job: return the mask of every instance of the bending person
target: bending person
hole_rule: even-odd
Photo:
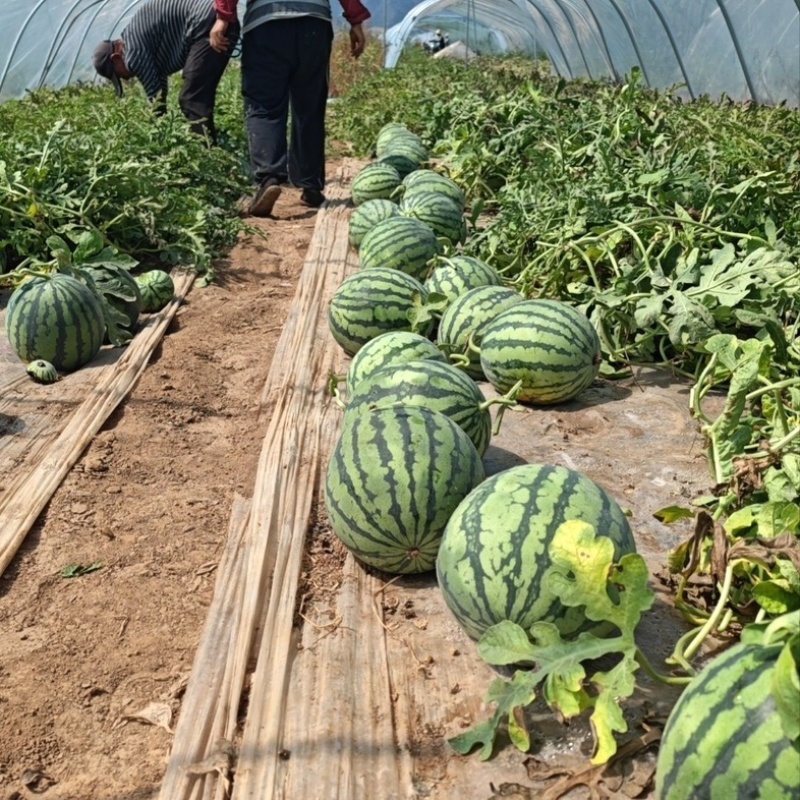
[[[137,10],[118,39],[102,41],[95,50],[93,59],[96,71],[103,77],[111,81],[118,96],[122,96],[122,79],[138,78],[157,114],[165,111],[169,76],[183,69],[183,85],[179,99],[180,108],[195,132],[209,137],[212,142],[216,142],[216,131],[213,118],[217,89],[239,35],[239,20],[231,20],[223,49],[211,48],[209,36],[216,19],[213,0],[147,0]]]
[[[328,75],[333,33],[330,0],[248,0],[243,24],[242,83],[251,165],[258,186],[248,212],[256,216],[269,216],[281,192],[281,186],[288,181],[301,190],[300,202],[315,209],[325,201],[325,117],[328,93]],[[350,26],[351,54],[357,58],[364,51],[365,37],[361,24],[371,13],[357,0],[339,0]],[[211,46],[222,52],[228,45],[227,33],[236,18],[237,0],[214,0],[218,19],[211,32]],[[288,122],[291,109],[291,139],[287,146]]]

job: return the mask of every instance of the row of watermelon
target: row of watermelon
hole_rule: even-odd
[[[521,399],[537,403],[560,402],[581,392],[595,377],[599,351],[592,327],[568,305],[525,300],[505,286],[489,266],[462,255],[440,254],[463,240],[434,230],[440,250],[430,257],[431,236],[406,222],[384,223],[427,205],[419,199],[406,204],[407,187],[440,185],[451,201],[464,207],[448,179],[427,170],[409,168],[411,146],[391,162],[407,168],[403,176],[371,164],[354,183],[350,242],[360,252],[362,272],[350,279],[359,291],[336,293],[330,315],[333,336],[353,357],[347,376],[348,403],[341,438],[330,461],[326,479],[326,503],[332,527],[359,560],[387,571],[403,573],[435,568],[445,601],[466,632],[475,639],[500,620],[510,619],[527,628],[537,620],[553,620],[564,634],[574,633],[587,624],[580,611],[562,609],[541,580],[549,569],[548,544],[563,520],[582,519],[613,540],[616,559],[636,548],[625,516],[610,494],[586,477],[563,467],[528,464],[485,479],[481,459],[490,439],[489,405],[474,380],[486,377],[503,392],[514,379],[528,385]],[[659,756],[657,779],[661,800],[796,796],[800,779],[797,742],[786,734],[776,709],[773,678],[781,647],[758,648],[739,644],[695,679],[670,717]],[[404,131],[395,125],[379,139],[378,155],[392,151],[391,137]],[[547,371],[552,390],[532,389],[536,372]],[[492,360],[518,368],[504,383]],[[442,204],[439,200],[431,217],[440,226]],[[452,213],[446,230],[457,230]],[[718,724],[723,715],[737,724]]]
[[[485,480],[482,458],[491,438],[490,406],[512,404],[516,395],[533,402],[559,402],[582,391],[596,376],[599,347],[596,335],[584,316],[564,303],[529,300],[502,284],[501,277],[487,263],[453,252],[456,242],[440,233],[445,216],[452,231],[463,228],[464,196],[459,186],[445,176],[418,165],[402,177],[379,158],[393,152],[392,139],[378,140],[378,161],[366,166],[353,181],[353,211],[350,240],[359,255],[362,270],[344,281],[333,296],[328,317],[334,338],[353,357],[346,377],[347,402],[342,435],[330,460],[326,482],[327,509],[333,529],[360,561],[391,573],[437,570],[447,603],[468,633],[476,638],[490,625],[507,618],[529,626],[536,618],[567,619],[540,583],[548,568],[547,545],[561,522],[576,516],[591,521],[615,542],[618,556],[635,548],[625,515],[610,496],[586,477],[560,467],[528,465]],[[476,381],[485,375],[505,396],[488,402]],[[396,125],[390,133],[412,143],[417,157],[422,143]],[[408,197],[417,198],[411,209],[420,217],[408,217]],[[489,507],[494,524],[485,525]],[[533,564],[530,553],[542,553]],[[417,194],[414,186],[429,187]]]
[[[125,268],[109,264],[98,265],[70,269],[69,273],[60,271],[24,275],[10,297],[6,311],[6,333],[12,349],[21,360],[27,363],[27,372],[34,380],[44,383],[56,382],[61,372],[71,372],[83,366],[93,359],[104,342],[122,344],[130,339],[140,314],[160,311],[173,298],[174,283],[169,273],[159,270],[149,270],[135,277]]]

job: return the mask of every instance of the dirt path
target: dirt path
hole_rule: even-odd
[[[171,740],[165,727],[128,719],[154,703],[147,715],[169,727],[169,712],[177,710],[213,589],[216,565],[227,531],[233,493],[250,494],[261,443],[269,420],[259,415],[259,398],[314,228],[315,214],[297,203],[298,192],[287,189],[275,211],[276,219],[255,222],[269,237],[247,237],[218,268],[218,280],[208,288],[193,288],[136,388],[109,421],[56,494],[0,582],[0,799],[45,797],[49,800],[144,800],[157,794]],[[60,577],[65,566],[103,566],[78,578]]]

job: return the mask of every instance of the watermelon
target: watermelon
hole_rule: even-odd
[[[773,681],[777,659],[784,647],[780,642],[769,646],[740,642],[715,657],[688,685],[671,711],[661,739],[656,772],[656,793],[660,800],[741,800],[752,798],[767,800],[796,800],[800,795],[800,742],[791,740],[784,730],[773,692]]]
[[[348,354],[353,355],[367,342],[385,332],[396,330],[411,330],[410,314],[416,301],[424,301],[426,293],[422,284],[411,276],[398,270],[386,268],[376,268],[361,271],[345,279],[334,292],[329,308],[329,326],[335,340]]]
[[[432,229],[437,236],[447,239],[454,245],[464,241],[465,237],[465,223],[462,211],[456,203],[448,197],[439,193],[426,191],[413,194],[403,198],[400,204],[401,214],[422,221]]]
[[[540,299],[523,301],[497,315],[483,331],[480,348],[480,363],[485,376],[500,393],[505,393],[520,380],[523,386],[516,398],[518,402],[542,405],[564,402],[573,398],[589,386],[598,374],[601,359],[599,338],[586,316],[569,305],[558,301]]]
[[[429,261],[439,253],[439,243],[436,236],[430,228],[421,221],[402,216],[392,216],[375,225],[365,236],[359,250],[359,257],[362,269],[387,268],[400,270],[419,280],[425,280],[429,271]]]
[[[425,146],[419,138],[413,135],[403,135],[402,134],[393,137],[387,144],[378,157],[381,162],[392,156],[402,157],[414,164],[414,170],[418,168],[428,160],[429,154]]]
[[[391,143],[402,140],[413,140],[422,145],[422,139],[410,130],[404,124],[392,121],[383,126],[377,135],[374,149],[377,159],[384,155]]]
[[[459,209],[463,211],[466,204],[466,200],[463,189],[449,177],[428,169],[420,169],[410,173],[403,178],[400,189],[404,198],[420,192],[432,192],[442,194],[448,197],[458,205]]]
[[[586,476],[561,466],[527,464],[505,470],[489,478],[467,496],[454,512],[445,530],[436,564],[438,582],[447,605],[468,635],[477,640],[487,628],[503,620],[509,620],[528,630],[535,621],[553,622],[565,636],[582,629],[586,621],[581,608],[564,608],[542,580],[551,566],[547,548],[560,524],[570,520],[579,520],[592,524],[598,536],[607,536],[614,542],[615,562],[625,554],[635,552],[634,540],[625,514],[610,494]]]
[[[474,288],[481,286],[501,286],[501,279],[498,273],[486,263],[474,257],[459,254],[447,258],[441,257],[437,259],[429,276],[425,282],[425,288],[429,293],[433,292],[443,295],[447,301],[442,311],[457,297]]]
[[[426,337],[410,331],[389,331],[374,338],[361,347],[350,363],[346,379],[347,395],[351,397],[356,388],[367,378],[384,367],[399,366],[412,361],[431,360],[445,362],[446,358],[440,349]]]
[[[385,163],[390,165],[396,169],[401,179],[419,168],[419,162],[411,156],[403,152],[390,151],[378,159],[378,163]]]
[[[135,278],[141,294],[141,310],[146,313],[154,313],[162,310],[172,299],[174,295],[174,281],[169,273],[161,270],[155,269],[140,274]]]
[[[354,556],[364,563],[390,573],[415,573],[433,569],[443,529],[456,505],[485,478],[482,462],[470,439],[460,427],[443,414],[423,407],[399,406],[365,411],[345,427],[328,464],[325,486],[325,504],[332,529]]]
[[[451,302],[441,317],[438,331],[437,344],[473,378],[480,381],[484,376],[481,366],[479,352],[468,348],[471,338],[475,346],[480,345],[482,332],[486,325],[504,310],[524,301],[523,296],[514,290],[500,286],[482,286],[468,291]]]
[[[400,214],[399,206],[391,200],[385,199],[375,199],[366,201],[357,207],[350,216],[348,239],[353,248],[358,251],[365,235],[376,225],[386,219]]]
[[[372,162],[361,169],[354,178],[351,187],[351,198],[356,207],[369,200],[376,199],[390,199],[392,195],[400,184],[401,178],[396,169],[388,163]]]
[[[27,373],[35,382],[46,384],[57,382],[59,378],[57,370],[50,362],[40,359],[36,359],[28,364],[26,368]]]
[[[63,273],[55,273],[46,277],[35,277],[18,286],[11,295],[6,311],[6,331],[12,350],[25,363],[37,360],[49,361],[58,372],[70,372],[88,363],[98,352],[102,344],[106,326],[100,301],[94,293],[79,279]]]
[[[492,421],[487,402],[477,384],[466,374],[450,364],[433,360],[417,360],[403,364],[384,367],[360,382],[348,401],[345,414],[345,425],[366,408],[375,408],[399,404],[421,406],[444,414],[459,425],[466,432],[481,458],[488,447],[491,436]]]

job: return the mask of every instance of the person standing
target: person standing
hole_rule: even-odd
[[[216,19],[214,0],[146,0],[134,14],[118,39],[102,41],[94,51],[93,62],[97,72],[112,83],[118,96],[123,96],[122,79],[138,78],[157,114],[165,113],[169,76],[183,69],[183,85],[179,98],[179,104],[193,131],[216,142],[216,131],[213,117],[217,88],[239,37],[239,22],[235,19],[228,28],[226,46],[219,50],[211,47],[209,36]]]
[[[242,88],[251,165],[257,186],[248,210],[253,216],[269,216],[281,192],[281,186],[289,181],[301,191],[300,203],[316,209],[325,201],[325,117],[328,93],[328,76],[333,32],[330,0],[248,0],[243,23]],[[339,0],[350,27],[351,54],[357,58],[364,51],[365,39],[362,23],[372,15],[358,0]],[[229,45],[228,31],[236,18],[238,0],[214,0],[217,18],[210,35],[211,47],[221,52]],[[291,131],[287,148],[287,130],[291,112]]]

